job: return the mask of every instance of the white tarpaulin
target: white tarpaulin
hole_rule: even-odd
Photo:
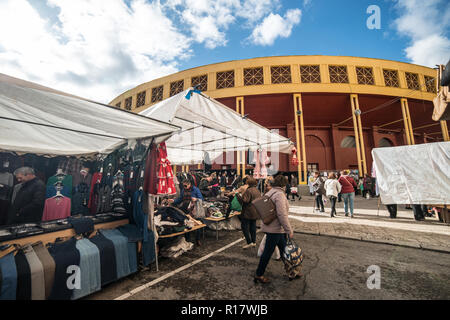
[[[450,204],[450,142],[439,142],[406,146],[379,148],[372,149],[372,153],[377,181],[382,203],[387,204]]]
[[[171,123],[182,127],[181,131],[172,135],[166,142],[170,161],[174,164],[190,164],[201,163],[206,151],[212,160],[224,152],[235,151],[264,149],[273,152],[290,153],[293,145],[290,140],[250,120],[215,100],[191,88],[145,109],[140,114]]]
[[[165,140],[172,132],[177,131],[179,127],[108,106],[67,95],[39,89],[39,87],[32,87],[24,80],[22,86],[18,78],[11,82],[7,76],[1,75],[0,80],[0,151],[11,151],[23,153],[32,153],[51,156],[63,155],[84,156],[94,156],[98,154],[109,154],[117,148],[133,139],[143,139],[157,136],[157,143]]]

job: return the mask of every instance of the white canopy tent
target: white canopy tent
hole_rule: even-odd
[[[262,149],[273,152],[290,153],[293,146],[291,140],[250,120],[217,101],[191,88],[149,107],[139,114],[180,126],[182,130],[172,135],[166,142],[169,158],[172,164],[180,165],[201,163],[204,159],[205,152],[208,152],[211,161],[223,153],[229,151],[255,150]]]
[[[381,198],[382,204],[426,204],[435,205],[450,204],[450,142],[440,142],[436,143],[431,143],[405,146],[381,148],[376,148],[372,150],[375,172],[379,191]]]
[[[180,130],[177,126],[98,103],[76,97],[18,79],[0,74],[0,151],[13,151],[19,153],[31,153],[48,156],[74,156],[93,157],[99,154],[109,154],[119,147],[136,139],[146,139],[155,138],[156,143],[163,141],[175,131]]]

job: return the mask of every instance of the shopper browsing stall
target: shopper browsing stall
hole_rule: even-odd
[[[29,222],[37,222],[42,220],[42,218],[45,200],[46,187],[44,183],[36,177],[33,169],[29,167],[22,167],[13,172],[18,182],[23,184],[18,192],[10,208],[8,218],[8,224],[15,224]]]

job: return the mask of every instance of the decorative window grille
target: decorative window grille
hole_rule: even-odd
[[[405,74],[407,85],[408,88],[414,90],[420,90],[420,88],[418,74],[414,73],[405,72]]]
[[[426,87],[427,92],[434,93],[436,93],[436,79],[433,77],[428,76],[424,76]]]
[[[291,75],[291,71],[290,66],[272,66],[271,69],[271,80],[272,84],[292,83]]]
[[[219,89],[226,88],[230,88],[234,87],[234,70],[230,70],[232,71],[217,72],[216,77],[216,88]]]
[[[191,79],[191,83],[192,87],[197,86],[197,89],[201,91],[207,91],[208,78],[207,75],[199,75],[201,76],[192,77]]]
[[[394,87],[399,87],[399,81],[398,72],[395,70],[391,70],[383,69],[383,74],[385,82],[385,86]]]
[[[145,105],[146,91],[144,91],[137,94],[137,100],[136,107],[139,107]]]
[[[318,65],[301,65],[300,68],[300,72],[301,82],[304,83],[319,83],[321,82],[320,71],[320,66]]]
[[[172,96],[181,92],[184,90],[184,80],[181,80],[177,81],[170,83],[170,96]]]
[[[152,103],[160,101],[164,100],[163,99],[163,86],[161,85],[162,86],[152,88],[152,94],[151,101]]]
[[[258,85],[264,85],[263,67],[257,67],[255,68],[245,68],[244,71],[244,84],[245,86]]]
[[[356,67],[356,72],[358,84],[369,85],[374,85],[375,81],[374,83],[373,69],[369,67]]]
[[[132,108],[132,97],[128,97],[130,98],[125,99],[125,109],[127,110],[131,110]]]
[[[330,82],[333,83],[349,83],[348,77],[347,68],[346,66],[329,66]]]

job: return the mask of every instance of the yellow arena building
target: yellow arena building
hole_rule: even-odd
[[[113,99],[110,105],[135,112],[139,112],[162,100],[194,86],[206,94],[254,121],[270,129],[277,129],[281,135],[291,138],[297,147],[300,163],[298,167],[291,164],[288,155],[280,155],[279,170],[285,172],[298,172],[301,182],[305,183],[306,172],[314,170],[327,171],[347,168],[356,170],[360,173],[370,173],[372,165],[371,150],[376,147],[407,145],[450,140],[446,121],[436,122],[432,120],[433,105],[432,101],[436,94],[436,70],[427,67],[401,62],[369,58],[334,56],[279,56],[230,61],[193,68],[141,84]],[[241,169],[245,160],[244,152],[230,168]],[[212,169],[225,169],[218,165]]]

